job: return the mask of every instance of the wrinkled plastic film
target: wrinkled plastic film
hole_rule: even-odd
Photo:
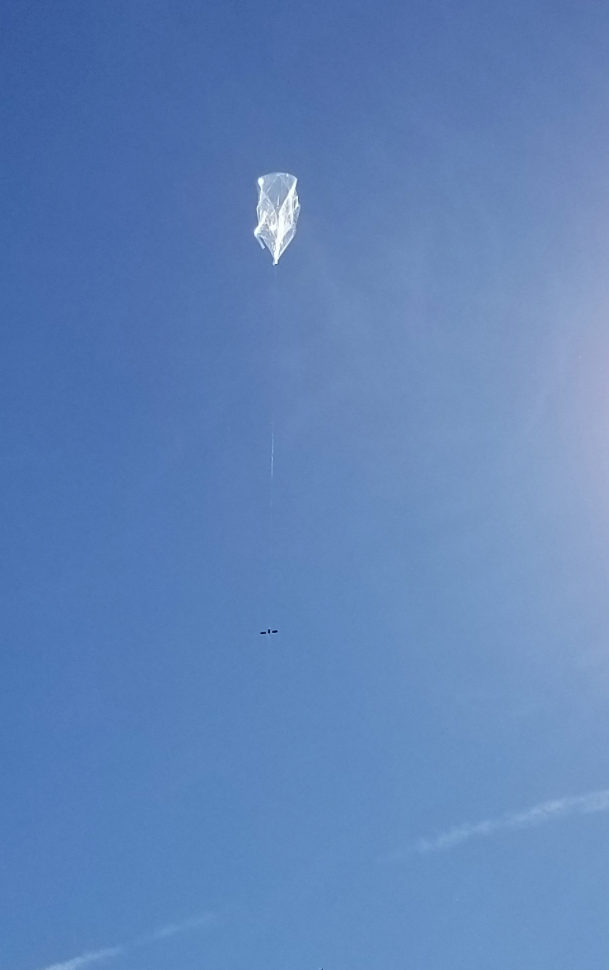
[[[257,211],[258,225],[253,232],[262,248],[266,247],[271,254],[275,265],[295,235],[300,206],[296,189],[297,177],[286,173],[271,173],[258,178],[258,200]]]

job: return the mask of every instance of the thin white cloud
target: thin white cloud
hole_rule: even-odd
[[[449,830],[435,837],[419,839],[410,850],[422,854],[448,850],[473,838],[487,837],[501,830],[528,828],[556,819],[576,814],[586,814],[609,811],[609,789],[582,795],[543,802],[522,812],[508,814],[476,823],[467,823]]]
[[[138,941],[137,945],[143,945],[179,934],[205,927],[214,921],[216,917],[209,913],[198,916],[188,918],[179,922],[171,923],[161,927]]]
[[[90,964],[116,957],[122,954],[125,948],[122,946],[116,946],[88,952],[64,962],[55,963],[45,968],[45,970],[77,970]]]
[[[207,926],[215,920],[215,915],[207,913],[177,922],[164,925],[144,936],[129,943],[87,952],[66,961],[55,963],[44,968],[44,970],[81,970],[91,964],[118,957],[129,951],[139,947],[148,945],[160,940]]]

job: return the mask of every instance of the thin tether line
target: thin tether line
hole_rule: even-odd
[[[267,624],[274,628],[278,619],[275,615],[276,601],[276,558],[275,525],[275,496],[276,418],[277,350],[276,343],[278,296],[278,288],[277,267],[273,265],[272,274],[272,283],[270,288],[271,304],[269,335],[270,381],[270,448],[269,471],[269,525],[268,548],[268,578],[267,601],[268,614]]]

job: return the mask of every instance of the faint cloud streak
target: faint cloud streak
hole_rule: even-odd
[[[509,813],[493,819],[489,819],[476,823],[466,823],[432,838],[423,838],[417,841],[410,850],[422,854],[445,851],[472,839],[480,837],[486,837],[503,830],[530,828],[555,819],[576,815],[609,811],[609,789],[581,795],[543,802],[524,811],[516,813]]]
[[[178,922],[168,924],[159,928],[141,939],[136,945],[144,945],[179,934],[202,928],[215,921],[216,917],[212,914],[204,914],[204,915],[192,917]]]
[[[121,946],[117,946],[84,953],[67,961],[53,964],[45,968],[45,970],[75,970],[93,963],[119,956],[123,953],[125,948]]]
[[[154,942],[204,927],[215,921],[216,917],[211,912],[162,926],[148,934],[129,943],[87,952],[66,961],[55,963],[44,968],[44,970],[80,970],[88,965],[118,957],[131,950],[154,943]]]

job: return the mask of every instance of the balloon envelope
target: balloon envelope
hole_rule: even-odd
[[[258,200],[257,211],[258,225],[253,232],[262,248],[267,247],[273,258],[273,263],[277,264],[281,256],[295,235],[300,206],[296,190],[297,178],[287,173],[271,173],[258,178]]]

